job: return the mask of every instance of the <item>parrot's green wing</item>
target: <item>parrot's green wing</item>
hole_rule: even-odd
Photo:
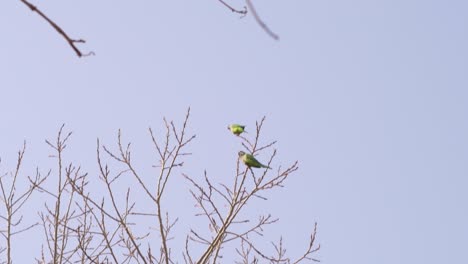
[[[228,126],[228,129],[234,134],[238,136],[242,133],[244,132],[245,126],[237,124],[232,124]]]

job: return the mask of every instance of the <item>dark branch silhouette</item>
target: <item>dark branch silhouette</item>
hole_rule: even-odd
[[[247,5],[249,9],[254,17],[256,21],[265,32],[271,37],[276,40],[279,40],[279,36],[272,31],[263,21],[258,14],[256,10],[256,9],[251,1],[252,0],[246,0]]]
[[[252,14],[255,20],[260,27],[272,38],[276,40],[279,40],[279,36],[270,29],[266,24],[260,17],[256,9],[251,0],[245,0],[246,2],[246,7],[245,5],[243,9],[237,9],[228,4],[223,0],[217,0],[226,7],[232,12],[240,14],[244,16],[247,15],[249,9]]]
[[[84,53],[78,48],[77,44],[78,44],[87,42],[82,39],[75,39],[71,37],[53,20],[43,12],[36,6],[31,3],[27,0],[19,0],[24,4],[33,12],[37,13],[41,17],[60,35],[61,35],[73,50],[78,57],[83,57],[93,55],[96,53],[92,52]],[[256,9],[251,0],[245,0],[247,5],[242,8],[244,9],[237,9],[223,0],[217,0],[232,12],[239,14],[243,16],[247,15],[248,11],[250,11],[258,25],[272,38],[279,41],[279,36],[270,29],[267,25],[260,17]]]
[[[85,40],[81,39],[74,39],[69,36],[61,27],[46,15],[39,9],[37,7],[26,0],[19,0],[23,3],[30,8],[31,11],[35,12],[50,24],[67,42],[71,47],[77,55],[79,57],[94,55],[94,52],[90,52],[86,54],[84,54],[80,51],[76,45],[78,43],[85,43]]]

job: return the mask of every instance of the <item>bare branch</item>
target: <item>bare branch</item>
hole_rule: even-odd
[[[39,9],[37,7],[26,0],[19,0],[23,3],[30,8],[31,11],[35,12],[50,24],[67,42],[77,55],[79,57],[85,56],[94,55],[94,52],[90,52],[86,54],[84,54],[80,51],[76,45],[78,43],[85,43],[85,40],[81,39],[73,39],[59,26]]]
[[[279,36],[272,31],[262,20],[258,14],[256,10],[256,9],[251,1],[252,0],[246,0],[246,3],[249,9],[252,13],[256,21],[265,32],[271,37],[276,40],[279,40]]]
[[[246,15],[247,13],[247,9],[244,5],[244,7],[241,11],[241,9],[236,9],[222,0],[218,0],[218,1],[230,10],[235,13],[241,14],[242,15]]]

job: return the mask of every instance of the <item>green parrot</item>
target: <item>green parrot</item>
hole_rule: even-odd
[[[271,169],[271,168],[267,166],[260,163],[253,155],[245,153],[246,152],[240,151],[239,150],[238,156],[239,154],[239,158],[241,158],[244,164],[250,168],[252,167],[257,168],[264,168]]]
[[[234,135],[238,136],[242,133],[244,132],[245,126],[243,125],[236,124],[232,124],[228,126],[228,128]]]

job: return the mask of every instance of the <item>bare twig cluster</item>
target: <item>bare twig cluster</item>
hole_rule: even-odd
[[[64,165],[64,151],[71,132],[65,135],[62,126],[55,142],[46,141],[55,152],[53,156],[57,159],[57,185],[55,191],[39,189],[52,197],[53,205],[45,205],[46,211],[40,214],[46,242],[41,258],[36,260],[41,263],[174,263],[170,244],[170,233],[177,221],[170,218],[169,213],[163,209],[163,198],[167,188],[167,184],[175,169],[183,165],[181,158],[189,153],[182,151],[196,137],[187,135],[186,131],[190,112],[189,108],[184,122],[180,128],[164,119],[165,135],[163,142],[159,142],[150,127],[149,132],[155,151],[159,157],[158,169],[157,180],[152,182],[136,168],[132,159],[131,143],[124,143],[120,129],[117,138],[117,150],[113,151],[108,147],[102,145],[98,139],[96,152],[99,171],[97,176],[104,191],[93,195],[88,190],[90,183],[96,187],[97,182],[86,173],[82,173],[80,167],[76,167],[72,164]],[[160,239],[156,244],[150,238],[151,234],[146,230],[142,232],[138,225],[143,222],[148,223],[156,223],[155,228],[158,232]],[[139,211],[139,203],[153,204],[144,211]],[[136,193],[144,193],[143,201],[134,199]],[[114,171],[107,163],[106,159],[117,164],[112,167],[121,168]],[[132,183],[122,191],[122,187],[130,177]],[[158,249],[153,250],[158,243]],[[147,219],[141,222],[142,217]]]
[[[284,168],[278,167],[276,171],[265,169],[254,171],[244,166],[237,160],[235,173],[228,184],[213,182],[206,172],[201,183],[186,174],[181,173],[192,187],[190,191],[200,212],[196,214],[206,221],[206,228],[192,227],[183,244],[178,246],[173,241],[173,231],[179,219],[171,215],[166,204],[169,182],[183,165],[183,157],[192,154],[185,150],[196,136],[188,134],[188,122],[191,114],[189,108],[183,122],[179,127],[172,121],[164,120],[162,141],[150,127],[149,130],[150,141],[158,163],[150,167],[157,172],[150,175],[134,163],[131,143],[126,143],[119,129],[115,147],[104,146],[97,140],[96,154],[98,172],[93,174],[83,173],[81,167],[67,161],[66,149],[72,134],[61,127],[55,139],[46,141],[52,151],[51,157],[55,159],[56,167],[43,176],[36,170],[36,177],[28,177],[30,186],[21,191],[19,182],[25,149],[25,144],[18,154],[16,169],[11,173],[0,175],[1,201],[4,209],[0,215],[1,224],[0,233],[6,242],[0,244],[0,257],[7,264],[12,264],[11,242],[13,237],[38,225],[42,227],[43,239],[42,250],[36,259],[37,263],[177,263],[181,257],[185,263],[224,263],[224,253],[229,250],[238,256],[237,263],[301,263],[307,260],[318,261],[311,256],[320,248],[315,244],[316,224],[310,238],[309,244],[302,255],[295,258],[288,257],[282,238],[267,249],[257,241],[263,236],[265,228],[276,223],[278,219],[269,214],[252,217],[242,213],[250,202],[255,199],[266,200],[265,196],[268,191],[283,186],[286,179],[298,169],[297,161]],[[261,144],[260,136],[265,118],[256,124],[256,132],[252,140],[240,135],[241,146],[252,155],[271,152],[267,167],[271,167],[276,156],[275,142]],[[36,191],[43,194],[44,205],[37,222],[24,223],[20,210]],[[232,263],[232,259],[225,262]]]
[[[30,229],[39,224],[37,222],[24,225],[23,222],[24,218],[20,211],[25,204],[31,197],[34,191],[42,185],[49,175],[43,176],[36,169],[36,174],[34,178],[27,176],[30,184],[27,188],[22,189],[20,184],[22,184],[20,174],[21,169],[26,148],[26,143],[24,143],[22,148],[18,153],[16,165],[14,172],[0,175],[0,191],[1,195],[0,199],[3,210],[0,211],[5,213],[0,213],[0,221],[5,223],[5,228],[3,228],[3,223],[0,227],[0,234],[6,242],[4,243],[0,243],[0,254],[6,252],[6,259],[3,263],[12,264],[12,243],[13,237]]]

